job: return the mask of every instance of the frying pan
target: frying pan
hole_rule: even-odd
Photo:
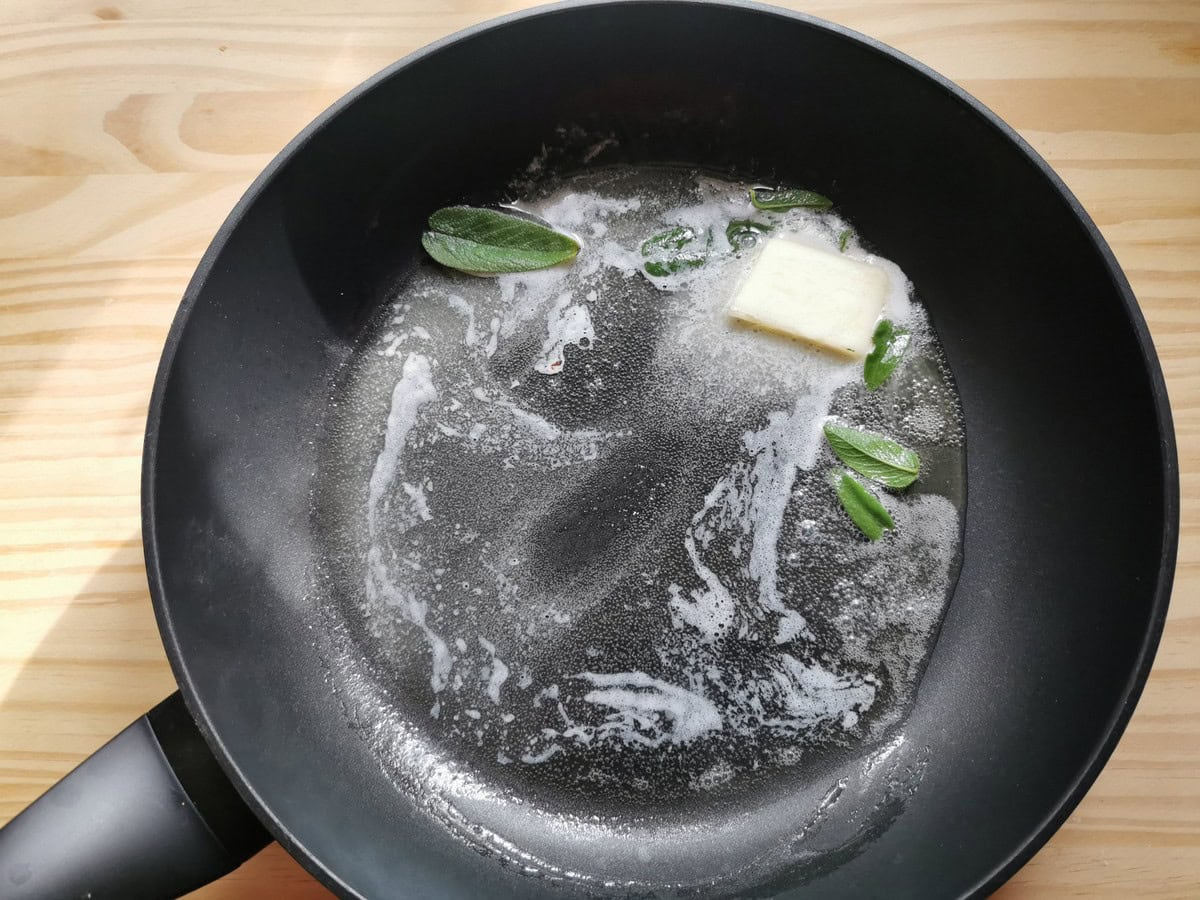
[[[1178,493],[1175,445],[1163,379],[1131,290],[1093,224],[1048,166],[1004,124],[954,85],[882,45],[827,23],[757,5],[648,2],[559,6],[497,20],[433,45],[379,74],[323,114],[285,149],[236,206],[201,262],[167,339],[149,410],[143,470],[143,530],[151,595],[180,692],[127,729],[0,832],[0,893],[9,898],[171,896],[229,871],[273,836],[334,891],[346,896],[460,897],[737,893],[744,896],[941,897],[985,895],[1011,876],[1068,816],[1111,753],[1145,681],[1165,616],[1177,542]],[[338,684],[371,677],[373,659],[337,657],[338,632],[312,583],[328,538],[311,516],[312,500],[330,469],[327,417],[341,369],[371,317],[422,260],[418,238],[430,210],[467,199],[494,197],[540,153],[576,130],[614,138],[601,162],[674,163],[826,191],[859,232],[912,278],[944,346],[966,417],[967,501],[960,577],[915,699],[896,733],[743,794],[661,817],[637,808],[649,846],[666,854],[658,880],[653,859],[568,815],[539,819],[541,794],[518,781],[510,804],[491,807],[491,844],[468,814],[454,828],[432,813],[418,779],[380,761],[378,725]],[[788,866],[758,867],[750,847],[798,846]],[[860,793],[861,806],[834,806],[838,790]],[[685,856],[708,881],[679,874]],[[557,164],[583,164],[566,148]]]

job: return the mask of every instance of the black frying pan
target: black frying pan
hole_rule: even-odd
[[[847,779],[886,774],[868,809],[832,817],[790,868],[756,871],[740,837],[783,840],[771,818],[781,800],[817,811],[837,767],[830,763],[726,802],[739,834],[690,829],[711,894],[944,897],[987,894],[1012,874],[1071,812],[1111,752],[1144,683],[1165,615],[1177,543],[1177,461],[1164,383],[1133,295],[1096,229],[1052,172],[1014,133],[957,88],[883,46],[813,19],[754,6],[633,3],[561,7],[504,19],[437,44],[379,75],[325,113],[275,160],[226,221],[190,285],[168,339],[148,415],[143,486],[146,557],[156,614],[182,691],[115,739],[0,833],[0,893],[9,898],[170,896],[222,874],[274,836],[332,889],[349,896],[521,896],[636,893],[697,885],[673,872],[660,883],[628,875],[603,841],[582,840],[554,865],[514,865],[528,826],[513,821],[506,863],[433,821],[363,739],[358,711],[330,683],[372,669],[369,658],[328,671],[338,624],[321,611],[311,579],[326,537],[309,516],[313,495],[329,470],[326,405],[361,327],[421,257],[418,238],[428,212],[454,201],[495,196],[566,125],[618,138],[609,161],[680,163],[825,190],[868,240],[912,277],[944,344],[966,415],[968,498],[961,576],[893,763],[887,741],[852,749],[842,762]],[[616,875],[581,886],[560,870]],[[695,823],[722,812],[695,809]]]

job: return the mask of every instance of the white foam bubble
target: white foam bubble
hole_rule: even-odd
[[[478,339],[473,307],[461,296],[456,294],[449,294],[447,300],[450,308],[464,317],[466,321],[463,339],[466,344],[473,345],[477,343]]]
[[[547,324],[547,335],[542,347],[540,357],[534,364],[534,371],[547,375],[561,374],[565,361],[565,348],[569,345],[587,348],[595,338],[593,325],[586,305],[573,303],[571,293],[564,293],[556,302],[550,312]]]
[[[415,424],[421,407],[436,400],[438,395],[432,381],[430,365],[427,357],[411,353],[404,362],[401,377],[395,385],[388,414],[383,448],[379,454],[370,477],[367,511],[368,529],[373,538],[377,534],[380,503],[395,477],[407,437]]]
[[[679,743],[693,740],[709,731],[720,731],[722,719],[714,704],[702,695],[651,677],[642,672],[602,673],[583,672],[576,676],[597,687],[583,695],[584,702],[610,708],[614,710],[596,730],[603,734],[613,734],[622,741],[657,746],[665,741]]]

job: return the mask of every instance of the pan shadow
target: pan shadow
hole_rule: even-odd
[[[33,579],[23,579],[0,602],[0,622],[6,636],[6,649],[17,658],[3,661],[6,677],[0,683],[0,820],[6,822],[120,730],[173,690],[173,681],[159,641],[147,590],[139,538],[134,535],[111,544],[110,555],[90,572],[69,598],[46,597]],[[70,584],[73,579],[69,569],[50,573],[43,583]]]
[[[62,601],[16,592],[0,597],[0,625],[17,660],[0,660],[0,826],[7,822],[99,747],[176,688],[162,648],[147,587],[140,537],[136,534],[113,543],[110,555],[70,598]],[[272,845],[222,880],[187,895],[194,900],[247,900],[267,895],[284,900],[332,896],[277,844]],[[17,669],[9,681],[5,669]]]

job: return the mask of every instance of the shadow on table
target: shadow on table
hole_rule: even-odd
[[[10,819],[119,731],[176,689],[159,637],[147,588],[140,538],[136,535],[113,544],[112,553],[68,603],[32,648],[25,649],[20,669],[8,688],[0,688],[0,825]],[[193,900],[247,900],[268,896],[275,898],[324,898],[331,895],[275,843],[220,881],[189,895]],[[55,601],[38,598],[0,598],[0,630],[10,635],[36,631]],[[10,646],[21,647],[20,637]]]

